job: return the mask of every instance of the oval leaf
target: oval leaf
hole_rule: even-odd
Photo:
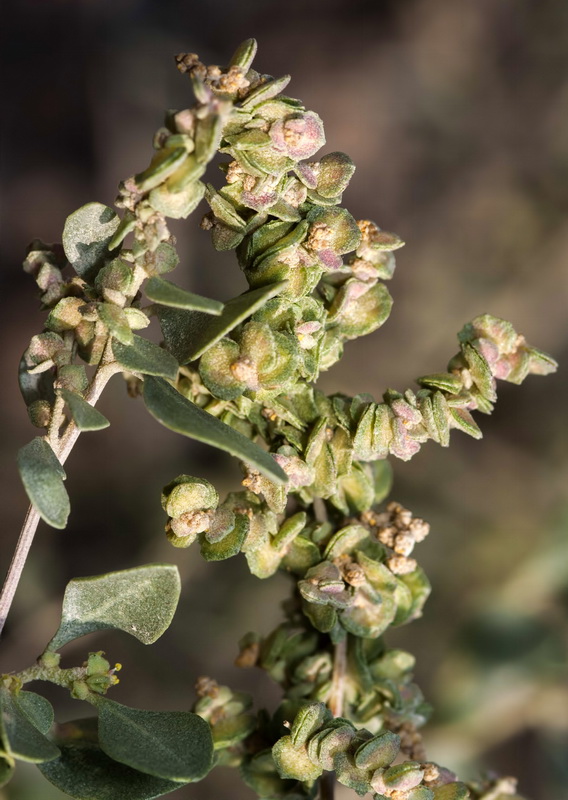
[[[213,318],[198,311],[176,310],[160,308],[158,314],[166,346],[182,365],[197,358],[243,321],[264,305],[267,301],[281,292],[287,286],[287,281],[281,281],[245,293],[227,302],[220,316]]]
[[[57,741],[60,747],[61,754],[59,758],[38,766],[44,777],[62,791],[77,800],[150,800],[169,793],[179,788],[181,783],[156,778],[132,769],[109,758],[99,747],[97,741],[97,719],[83,719],[60,726]]]
[[[48,650],[57,650],[69,641],[97,630],[116,629],[127,632],[145,644],[152,644],[168,629],[177,606],[181,587],[177,566],[162,564],[152,564],[132,569],[110,573],[99,576],[74,579],[68,583],[64,597],[60,627],[48,646]]]
[[[178,364],[176,360],[171,354],[154,343],[133,334],[133,345],[125,345],[116,339],[112,344],[113,352],[118,363],[127,370],[141,373],[145,375],[151,375],[175,379],[178,371]]]
[[[185,398],[168,383],[160,379],[147,377],[144,382],[144,401],[150,413],[160,422],[171,430],[211,445],[227,452],[250,464],[272,480],[281,485],[287,483],[287,475],[270,455],[238,431],[230,427]]]
[[[157,277],[153,277],[145,284],[145,292],[147,297],[154,302],[165,306],[186,309],[197,310],[207,314],[220,315],[224,308],[223,303],[189,292],[166,280],[161,279]]]
[[[57,746],[46,737],[36,726],[29,715],[30,710],[34,715],[35,701],[25,701],[20,704],[18,696],[4,688],[0,690],[1,723],[0,734],[2,745],[2,755],[19,760],[35,763],[46,762],[58,757],[60,752]],[[37,710],[41,725],[45,722],[46,716],[45,707],[40,711],[38,705]]]
[[[49,701],[44,697],[33,692],[25,691],[20,691],[17,696],[17,702],[20,708],[27,716],[35,727],[42,733],[47,735],[54,721],[54,710]]]
[[[77,273],[86,280],[93,280],[108,255],[108,247],[120,223],[120,219],[112,209],[100,203],[92,202],[80,208],[69,216],[65,223],[62,238],[65,255]]]
[[[68,495],[63,483],[65,475],[63,468],[48,443],[40,437],[36,437],[31,442],[20,449],[17,456],[18,466],[24,487],[31,502],[44,520],[53,527],[60,529],[65,528],[70,510],[70,504]]]
[[[190,712],[167,711],[163,712],[149,711],[129,708],[107,698],[101,698],[97,703],[99,714],[99,740],[101,748],[112,759],[145,773],[161,778],[185,783],[202,779],[211,770],[213,755],[213,742],[210,728],[207,722],[197,715]]]
[[[68,406],[74,421],[78,429],[82,431],[91,431],[104,429],[110,425],[105,416],[91,405],[79,395],[63,388],[60,393]]]

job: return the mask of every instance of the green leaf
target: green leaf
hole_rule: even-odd
[[[151,163],[148,168],[134,177],[134,180],[139,191],[144,193],[148,192],[161,184],[180,167],[187,157],[188,153],[185,147],[179,147],[172,149],[164,148],[158,151],[153,158]]]
[[[36,728],[46,736],[54,722],[54,710],[49,701],[44,697],[33,692],[25,691],[20,691],[17,696],[17,701],[20,708],[28,717]]]
[[[31,502],[44,520],[53,527],[60,529],[65,528],[70,510],[70,504],[68,495],[63,483],[65,476],[63,468],[48,443],[40,437],[36,437],[31,442],[20,449],[17,456],[18,466],[24,487]]]
[[[62,389],[60,393],[68,406],[73,419],[79,430],[84,431],[91,431],[104,429],[111,424],[104,415],[85,400],[80,395],[66,389]]]
[[[458,375],[447,373],[436,373],[423,376],[417,379],[417,383],[422,386],[429,388],[438,389],[453,394],[458,394],[463,388],[463,383],[461,377]]]
[[[152,301],[164,306],[186,309],[197,310],[207,314],[220,315],[224,308],[223,303],[187,291],[168,281],[153,276],[145,285],[145,292],[147,297]]]
[[[112,344],[113,352],[118,363],[126,369],[133,372],[139,372],[145,375],[151,375],[175,379],[178,371],[178,364],[174,357],[164,349],[142,337],[133,334],[133,345],[125,345],[116,339]]]
[[[59,789],[77,800],[152,800],[174,791],[180,787],[180,783],[153,777],[130,768],[111,759],[99,748],[97,741],[97,719],[83,719],[60,726],[57,740],[61,751],[60,757],[39,767],[44,777]]]
[[[272,750],[272,754],[280,777],[303,781],[312,781],[318,778],[322,774],[323,770],[318,765],[313,763],[308,756],[305,747],[295,747],[290,736],[285,736],[276,742]]]
[[[124,345],[131,345],[133,341],[133,336],[128,319],[123,309],[116,305],[111,303],[100,303],[98,306],[98,313],[101,320],[112,336]]]
[[[181,588],[177,567],[165,564],[151,564],[131,569],[92,577],[74,579],[68,583],[64,594],[61,623],[58,630],[48,646],[48,650],[57,650],[69,641],[97,630],[116,629],[129,633],[146,645],[156,641],[169,627],[176,609]]]
[[[229,534],[219,541],[213,542],[209,542],[204,535],[201,538],[201,554],[206,561],[218,561],[228,559],[240,553],[242,546],[250,528],[250,519],[244,514],[237,514],[234,528]]]
[[[287,286],[287,281],[280,281],[245,293],[227,302],[220,316],[213,318],[199,311],[176,310],[160,308],[158,314],[166,346],[182,365],[197,358],[247,318],[264,305],[267,301],[281,292]]]
[[[201,201],[205,192],[205,186],[201,181],[197,181],[176,192],[170,191],[167,183],[161,185],[152,190],[148,198],[149,204],[157,211],[167,216],[175,219],[186,218],[197,206]]]
[[[270,99],[280,93],[287,86],[291,79],[291,75],[284,75],[284,76],[262,84],[258,87],[250,92],[246,98],[241,104],[241,108],[246,109],[253,108],[260,103]]]
[[[399,576],[399,580],[410,590],[411,598],[411,603],[409,607],[405,609],[400,609],[400,614],[404,617],[398,620],[399,614],[397,614],[396,624],[402,624],[410,621],[420,616],[424,605],[431,591],[431,586],[427,577],[422,568],[418,566],[413,572]]]
[[[29,712],[33,715],[37,712],[43,726],[46,719],[45,707],[40,708],[34,700],[26,699],[21,703],[18,696],[3,687],[0,692],[1,725],[0,729],[1,753],[4,757],[35,763],[41,763],[58,757],[60,750],[36,726]]]
[[[207,722],[197,715],[187,711],[176,711],[156,712],[129,708],[111,700],[101,697],[97,704],[99,715],[99,738],[101,749],[111,758],[140,771],[157,777],[185,783],[202,779],[211,770],[213,755],[213,742],[210,728]]]
[[[256,54],[257,48],[257,44],[256,39],[250,38],[241,43],[233,55],[230,61],[230,66],[236,65],[241,66],[245,73],[250,67]]]
[[[219,420],[184,397],[165,381],[155,378],[147,377],[144,382],[144,401],[150,413],[161,423],[173,431],[224,450],[253,466],[269,478],[279,484],[287,484],[287,476],[272,456],[242,434]]]
[[[108,246],[120,223],[120,219],[111,208],[96,202],[92,202],[80,208],[69,216],[65,223],[62,239],[65,255],[77,273],[84,279],[89,281],[93,280],[99,269],[103,265],[108,253]]]

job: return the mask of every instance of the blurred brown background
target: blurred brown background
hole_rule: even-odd
[[[35,434],[19,396],[15,374],[19,357],[42,323],[33,282],[19,267],[27,243],[36,236],[58,242],[66,215],[91,199],[112,204],[118,180],[144,168],[164,109],[190,104],[189,84],[175,70],[173,54],[196,50],[206,63],[225,63],[241,39],[254,35],[260,41],[256,67],[275,76],[291,72],[290,92],[323,117],[330,150],[348,151],[359,167],[343,201],[356,217],[369,217],[406,239],[390,289],[396,301],[392,316],[381,332],[351,344],[344,359],[321,382],[328,391],[381,391],[409,386],[416,375],[442,369],[456,348],[455,333],[471,317],[487,311],[507,318],[534,343],[567,365],[568,149],[568,4],[563,0],[289,0],[285,3],[268,0],[18,0],[2,10],[2,209],[0,247],[3,292],[2,401],[2,572],[7,566],[27,504],[13,464],[16,450]],[[417,678],[436,710],[427,736],[430,757],[473,777],[482,766],[521,776],[521,792],[537,800],[568,798],[568,693],[566,645],[568,595],[566,370],[557,375],[501,388],[495,414],[479,420],[486,437],[479,443],[454,432],[450,451],[430,444],[409,464],[395,462],[395,498],[432,523],[432,534],[418,552],[435,588],[423,619],[390,638],[418,655]],[[184,580],[184,597],[171,630],[149,649],[123,635],[94,636],[67,647],[66,663],[80,663],[88,651],[101,648],[125,666],[113,698],[132,705],[158,709],[190,707],[195,676],[206,673],[239,688],[258,687],[263,701],[276,703],[277,695],[262,674],[243,673],[232,666],[238,637],[248,630],[268,631],[281,618],[278,604],[288,589],[284,577],[261,582],[249,576],[242,560],[206,566],[196,550],[176,551],[165,542],[159,488],[180,472],[206,476],[226,491],[239,481],[238,469],[228,458],[162,430],[115,378],[100,405],[113,424],[105,432],[83,435],[68,464],[72,514],[65,533],[41,526],[2,641],[0,670],[28,667],[54,631],[64,586],[70,578],[160,560],[178,563]],[[224,300],[246,287],[231,254],[214,254],[196,215],[174,226],[182,259],[175,278],[187,288]],[[180,800],[245,800],[253,795],[227,771],[218,770],[203,783],[177,791]],[[32,768],[18,767],[17,779],[0,794],[1,800],[55,800],[63,797]],[[89,714],[88,708],[47,687],[61,720]]]

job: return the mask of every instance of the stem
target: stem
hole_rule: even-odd
[[[1,633],[11,606],[15,592],[17,587],[31,546],[40,517],[39,512],[30,504],[24,522],[5,581],[0,598],[0,633]]]
[[[335,792],[335,777],[333,772],[329,772],[323,774],[319,780],[319,800],[334,800]]]
[[[343,714],[343,706],[347,660],[347,636],[335,645],[334,662],[331,691],[328,706],[334,717],[341,717]]]
[[[40,518],[38,511],[30,504],[0,596],[0,634],[1,634],[13,601]],[[105,363],[105,356],[112,357],[109,344],[107,346],[100,365],[97,369],[88,390],[85,395],[85,400],[94,406],[110,378],[122,369],[117,363],[112,361]],[[61,464],[65,462],[78,438],[80,431],[71,419],[57,445],[53,446],[54,452]],[[54,406],[54,414],[58,413],[57,399]]]
[[[328,706],[334,717],[341,717],[343,713],[343,707],[346,671],[347,665],[347,634],[344,639],[339,642],[335,645],[333,674],[332,679],[332,684]],[[319,796],[320,800],[334,800],[335,788],[335,776],[333,772],[327,772],[319,780]]]

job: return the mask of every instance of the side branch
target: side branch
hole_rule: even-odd
[[[27,512],[14,553],[0,596],[0,635],[3,629],[35,535],[40,518],[39,514],[34,506],[30,505]],[[90,404],[94,406],[111,377],[123,369],[115,362],[103,364],[97,369],[85,398]],[[68,457],[81,431],[71,419],[54,450],[59,461],[62,465]]]

